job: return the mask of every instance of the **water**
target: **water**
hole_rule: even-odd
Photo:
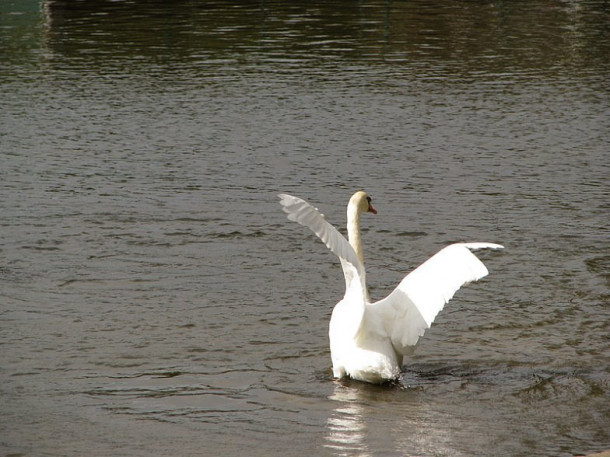
[[[0,449],[4,455],[43,456],[67,455],[436,456],[571,456],[610,448],[610,246],[609,219],[610,7],[606,1],[452,2],[363,0],[323,2],[134,2],[3,1],[0,7],[1,254],[0,259]],[[505,252],[481,252],[491,276],[460,291],[420,342],[399,385],[382,387],[332,380],[326,332],[332,306],[342,297],[342,275],[336,260],[312,234],[284,218],[275,194],[292,193],[314,202],[336,226],[344,226],[345,203],[359,187],[372,194],[379,215],[364,218],[364,242],[371,296],[381,299],[407,272],[452,241],[488,241],[506,244]]]

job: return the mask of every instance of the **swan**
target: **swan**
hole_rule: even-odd
[[[484,248],[503,249],[502,245],[491,243],[458,243],[447,246],[406,276],[390,294],[384,299],[371,303],[366,284],[360,224],[361,215],[367,212],[376,214],[371,198],[365,191],[358,191],[350,198],[347,208],[347,224],[348,240],[314,207],[302,199],[286,194],[279,194],[280,203],[289,220],[294,221],[312,230],[340,260],[345,278],[345,296],[334,306],[329,326],[329,335],[333,374],[335,378],[349,377],[371,383],[381,383],[399,378],[404,355],[409,353],[443,307],[462,285],[482,278],[488,274],[487,267],[470,251]]]

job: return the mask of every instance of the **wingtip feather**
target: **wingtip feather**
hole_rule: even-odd
[[[469,249],[471,250],[488,249],[504,249],[504,246],[499,244],[494,243],[482,242],[473,242],[471,243],[464,243],[463,245]]]

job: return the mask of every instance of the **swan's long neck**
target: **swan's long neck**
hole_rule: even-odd
[[[362,264],[364,265],[363,251],[361,234],[360,227],[360,213],[356,205],[349,204],[347,210],[347,222],[348,240],[350,244],[353,248]]]

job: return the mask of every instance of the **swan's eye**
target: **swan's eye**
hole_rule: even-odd
[[[369,204],[370,204],[372,200],[370,196],[367,196],[367,200]]]

